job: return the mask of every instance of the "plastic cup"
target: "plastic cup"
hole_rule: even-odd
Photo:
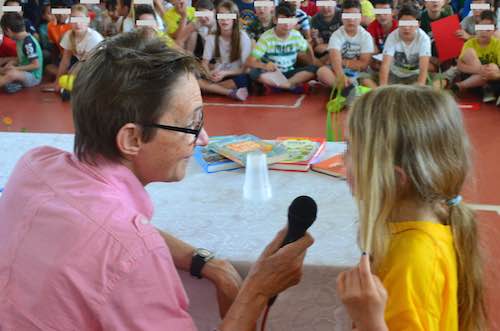
[[[247,155],[246,162],[245,179],[243,189],[243,195],[244,199],[254,201],[264,201],[269,200],[272,196],[272,192],[268,174],[267,155],[259,151],[248,153]]]

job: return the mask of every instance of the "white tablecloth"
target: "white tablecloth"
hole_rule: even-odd
[[[151,196],[155,207],[153,223],[158,227],[166,230],[196,247],[203,247],[215,251],[218,257],[229,259],[243,276],[254,262],[264,247],[287,222],[287,209],[292,200],[298,195],[308,195],[314,198],[318,205],[318,218],[309,231],[315,238],[315,244],[310,248],[305,261],[303,281],[279,296],[270,313],[267,331],[319,330],[326,331],[350,330],[350,324],[335,292],[336,277],[339,272],[357,263],[360,253],[356,243],[356,209],[346,182],[314,172],[304,173],[270,171],[270,179],[274,197],[268,202],[257,205],[244,201],[242,197],[244,169],[210,174],[204,173],[195,161],[190,161],[186,178],[179,183],[160,183],[148,185],[147,189]],[[34,146],[48,145],[71,151],[74,136],[58,134],[0,133],[0,187],[4,186],[10,173],[19,157]],[[208,281],[195,279],[181,271],[182,278],[191,302],[191,312],[200,331],[212,330],[219,320],[214,289]],[[345,147],[338,143],[328,143],[328,152],[340,151]]]

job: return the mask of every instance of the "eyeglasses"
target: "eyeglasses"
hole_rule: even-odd
[[[201,117],[198,124],[195,129],[172,126],[160,124],[152,123],[154,124],[147,124],[143,126],[146,127],[153,127],[161,129],[179,132],[190,134],[194,135],[194,142],[196,141],[200,133],[203,128],[204,122],[204,115],[202,111],[201,113]]]

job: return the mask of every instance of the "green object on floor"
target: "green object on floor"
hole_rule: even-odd
[[[342,129],[339,122],[339,114],[343,108],[347,99],[341,95],[342,91],[343,82],[339,83],[340,88],[332,87],[329,100],[326,106],[327,112],[327,116],[326,135],[327,141],[338,141],[342,139]],[[333,96],[336,89],[337,91],[335,98]],[[333,113],[333,118],[331,117]]]

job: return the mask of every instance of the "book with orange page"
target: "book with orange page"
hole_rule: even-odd
[[[326,145],[326,138],[306,137],[279,137],[275,139],[286,147],[287,155],[286,159],[272,165],[268,168],[274,170],[294,171],[307,172],[310,168],[311,164],[323,151]]]
[[[338,154],[333,156],[318,163],[312,165],[311,168],[314,171],[343,179],[346,179],[347,175],[345,166],[344,162],[344,158],[343,154]]]

